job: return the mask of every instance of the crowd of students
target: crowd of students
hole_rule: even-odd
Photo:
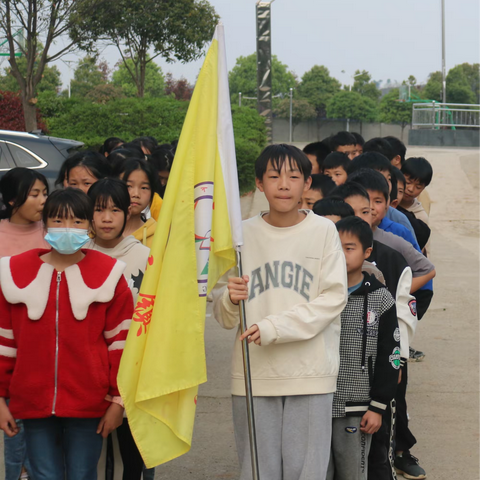
[[[305,147],[304,152],[290,145],[267,146],[255,163],[257,187],[265,193],[271,209],[243,223],[246,277],[230,277],[226,286],[214,290],[214,316],[225,328],[238,328],[238,300],[246,300],[249,329],[237,339],[252,341],[251,360],[261,478],[350,480],[394,478],[393,466],[407,478],[420,480],[427,475],[409,451],[417,441],[409,429],[406,400],[407,359],[418,361],[425,356],[410,345],[417,325],[429,307],[435,270],[429,259],[428,202],[418,200],[433,177],[430,164],[424,158],[407,158],[404,144],[394,137],[378,138],[365,143],[360,135],[343,132]],[[52,193],[45,177],[37,169],[13,168],[0,179],[0,191],[4,207],[0,214],[0,426],[5,433],[6,480],[28,478],[53,480],[120,479],[154,479],[154,469],[146,470],[130,431],[116,383],[117,371],[146,266],[177,144],[158,145],[154,138],[143,137],[127,143],[118,138],[108,138],[99,152],[76,152],[63,163]],[[233,419],[242,480],[251,478],[240,342],[235,343],[232,367]]]
[[[432,178],[432,167],[425,158],[406,158],[406,147],[397,137],[375,138],[367,142],[358,134],[341,132],[325,140],[307,145],[302,152],[291,145],[268,146],[256,162],[256,183],[268,201],[270,210],[244,222],[244,276],[239,278],[232,274],[227,283],[214,294],[214,315],[224,328],[238,328],[238,301],[245,300],[249,330],[236,336],[261,347],[251,349],[251,363],[260,478],[351,480],[390,480],[400,474],[409,479],[426,479],[425,471],[410,451],[417,442],[408,425],[406,394],[408,379],[408,361],[421,361],[425,354],[411,347],[418,322],[426,313],[432,298],[435,269],[428,257],[430,231],[427,212],[418,198],[422,195],[429,206],[425,190]],[[237,341],[232,360],[232,386],[234,426],[242,480],[251,478],[241,347]]]

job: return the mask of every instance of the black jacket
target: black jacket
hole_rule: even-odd
[[[395,302],[387,289],[372,275],[364,274],[363,284],[349,296],[348,302],[341,315],[340,348],[340,366],[336,390],[333,401],[333,417],[362,416],[368,410],[383,414],[388,404],[395,397],[400,365],[400,339]]]

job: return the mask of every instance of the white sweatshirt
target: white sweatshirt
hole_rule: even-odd
[[[116,259],[123,261],[127,265],[123,273],[132,292],[134,303],[136,303],[137,298],[146,268],[149,255],[150,249],[140,242],[131,235],[126,237],[114,248],[103,248],[96,244],[94,240],[89,241],[84,248],[92,249],[98,251]]]
[[[258,325],[261,336],[261,346],[250,344],[253,396],[280,396],[330,393],[335,391],[339,364],[339,347],[340,315],[347,301],[347,279],[345,259],[335,225],[330,220],[317,216],[310,211],[304,211],[306,218],[295,226],[283,228],[271,226],[259,215],[243,222],[244,245],[242,249],[244,273],[250,276],[249,298],[246,304],[247,326]],[[239,327],[239,308],[230,301],[228,290],[225,285],[214,291],[214,313],[217,320],[225,329]],[[232,365],[232,395],[245,395],[241,343],[238,339],[241,329],[238,330],[234,347]]]

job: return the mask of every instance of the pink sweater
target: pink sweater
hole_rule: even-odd
[[[40,248],[51,249],[50,245],[44,240],[45,233],[42,221],[27,225],[12,224],[8,219],[0,220],[0,257],[17,255],[36,248]]]

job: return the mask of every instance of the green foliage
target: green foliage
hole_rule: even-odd
[[[399,102],[399,89],[392,89],[389,93],[382,98],[379,107],[379,121],[385,123],[400,123],[404,127],[412,121],[412,104],[407,102]]]
[[[299,97],[309,101],[315,108],[318,116],[322,117],[325,113],[327,105],[331,98],[340,91],[341,85],[338,80],[330,76],[329,70],[324,66],[315,65],[315,66],[304,74],[297,90]]]
[[[102,144],[106,137],[117,136],[127,139],[132,139],[139,136],[151,135],[158,139],[161,143],[170,142],[179,137],[188,105],[186,102],[179,102],[169,98],[151,98],[147,99],[129,98],[110,100],[107,104],[93,103],[85,101],[73,103],[64,100],[65,104],[55,115],[47,118],[47,124],[51,135],[83,141],[87,147],[96,147]]]
[[[229,80],[231,99],[232,104],[238,104],[238,93],[241,92],[243,96],[252,97],[257,97],[257,59],[255,53],[248,56],[241,56],[237,58],[235,65],[229,73]],[[276,95],[280,93],[288,94],[290,88],[294,88],[297,84],[297,79],[294,73],[288,69],[288,66],[282,63],[275,54],[272,57],[272,95]],[[245,100],[242,104],[256,107],[256,102],[253,100]],[[274,104],[280,103],[277,99],[273,99]]]
[[[446,78],[447,100],[448,103],[455,103],[474,104],[478,98],[479,88],[478,80],[479,76],[478,64],[476,64],[476,73],[475,70],[475,65],[463,64],[450,69]]]
[[[345,119],[356,120],[362,122],[372,122],[376,120],[377,114],[377,105],[372,99],[361,95],[357,92],[351,91],[340,91],[332,97],[327,106],[327,117],[334,119]]]
[[[97,63],[97,58],[93,56],[85,56],[79,63],[74,72],[74,79],[71,81],[70,88],[72,96],[84,97],[97,86],[106,84],[108,80],[108,72]]]
[[[263,149],[266,145],[266,129],[264,117],[260,116],[256,110],[248,107],[243,107],[233,106],[232,111],[232,117],[235,139],[235,144],[239,184],[241,194],[251,191],[255,188],[255,173],[254,164]]]
[[[68,138],[84,142],[86,147],[97,149],[109,136],[116,136],[129,140],[141,136],[152,135],[161,143],[168,143],[179,138],[189,103],[185,101],[179,101],[170,96],[166,97],[145,99],[133,98],[113,99],[103,104],[73,97],[69,99],[44,93],[39,99],[39,108],[46,120],[49,133],[53,136]],[[241,108],[234,106],[232,112],[240,190],[242,194],[255,188],[254,162],[266,144],[266,130],[264,118],[256,110],[246,107]]]
[[[438,102],[442,102],[442,74],[439,70],[430,74],[427,83],[422,91],[422,98],[429,100],[432,100]]]
[[[47,92],[47,91],[56,92],[61,86],[61,73],[55,65],[51,66],[46,65],[41,80],[36,89],[36,93]],[[16,79],[11,72],[11,67],[4,68],[4,74],[0,76],[0,90],[6,91],[17,92],[21,90]],[[22,77],[26,75],[27,67],[27,63],[26,58],[23,56],[16,60]]]
[[[114,86],[120,88],[126,97],[136,97],[138,92],[137,87],[128,69],[135,71],[135,62],[131,59],[126,59],[125,63],[120,63],[117,70],[114,71],[112,77],[112,82]],[[146,64],[145,74],[144,95],[146,97],[160,97],[164,95],[165,91],[165,82],[161,67],[152,61]]]
[[[378,100],[381,95],[381,93],[377,86],[375,82],[371,80],[371,75],[365,70],[361,71],[357,69],[355,72],[354,83],[352,87],[352,91],[357,93],[374,101],[374,102],[378,102]]]
[[[293,134],[296,126],[302,122],[314,119],[316,116],[315,108],[306,100],[293,98],[292,101],[292,142],[293,140]],[[290,98],[282,99],[274,111],[277,117],[286,119],[290,118]]]

